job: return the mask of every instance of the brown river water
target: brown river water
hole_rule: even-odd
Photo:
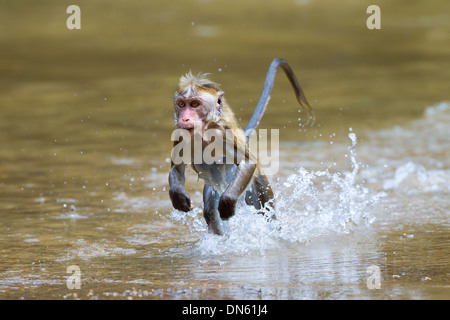
[[[81,30],[71,30],[66,27],[68,1],[0,1],[0,299],[449,299],[450,179],[450,6],[448,1],[381,1],[381,29],[369,30],[366,26],[368,1],[283,0],[270,2],[254,1],[76,1],[81,10]],[[279,129],[279,171],[269,177],[275,191],[277,220],[269,223],[243,204],[229,223],[229,234],[223,237],[208,234],[201,212],[203,182],[188,170],[186,188],[197,208],[186,214],[173,209],[168,196],[168,175],[173,119],[172,98],[179,76],[190,70],[211,73],[211,78],[220,83],[243,128],[257,103],[271,59],[279,57],[286,59],[295,71],[317,116],[314,127],[303,127],[293,92],[283,73],[279,72],[261,128]],[[80,273],[71,272],[73,265]]]

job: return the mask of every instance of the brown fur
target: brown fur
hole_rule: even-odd
[[[250,153],[244,132],[238,125],[234,114],[224,97],[219,85],[209,80],[206,73],[194,75],[190,72],[181,77],[174,97],[175,113],[175,122],[179,128],[189,128],[192,136],[199,128],[203,134],[207,129],[217,129],[222,131],[224,142],[224,154],[227,164],[231,158],[236,166],[233,172],[231,167],[216,163],[212,165],[200,164],[195,164],[192,157],[193,168],[205,181],[203,196],[204,201],[204,215],[210,231],[217,234],[224,234],[222,220],[226,220],[234,215],[237,201],[242,194],[246,193],[246,202],[259,210],[267,203],[273,204],[273,194],[266,176],[262,173],[260,165],[256,157]],[[184,172],[185,164],[176,165],[172,163],[169,175],[170,188],[169,192],[173,206],[178,210],[187,211],[192,209],[189,197],[184,189]],[[211,142],[203,140],[203,149]],[[222,169],[229,173],[217,175]],[[226,134],[231,129],[232,135]],[[199,104],[194,107],[194,102]],[[226,139],[234,139],[230,142]],[[194,152],[191,153],[194,158]]]

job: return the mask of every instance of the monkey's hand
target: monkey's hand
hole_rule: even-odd
[[[220,198],[218,208],[220,215],[221,219],[226,220],[227,220],[232,217],[235,213],[237,199],[233,196],[230,195],[224,192]]]
[[[182,186],[181,188],[170,188],[169,193],[170,198],[173,206],[176,209],[181,211],[186,212],[190,211],[194,206],[190,204],[192,203],[191,202],[190,198]]]

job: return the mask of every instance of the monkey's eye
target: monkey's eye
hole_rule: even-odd
[[[199,102],[197,101],[193,101],[191,104],[192,108],[193,106],[194,108],[199,106]]]
[[[185,102],[181,101],[178,103],[178,106],[182,108],[185,107],[186,103],[185,105]]]

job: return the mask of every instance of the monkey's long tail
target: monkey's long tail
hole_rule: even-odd
[[[253,114],[244,132],[246,137],[248,137],[252,130],[255,130],[261,120],[269,101],[275,78],[277,69],[279,66],[283,69],[291,83],[298,101],[303,110],[305,110],[307,114],[307,121],[304,125],[314,125],[315,117],[313,110],[308,102],[304,93],[300,86],[296,77],[289,65],[284,59],[276,58],[272,62],[269,68],[266,78],[262,94]]]

